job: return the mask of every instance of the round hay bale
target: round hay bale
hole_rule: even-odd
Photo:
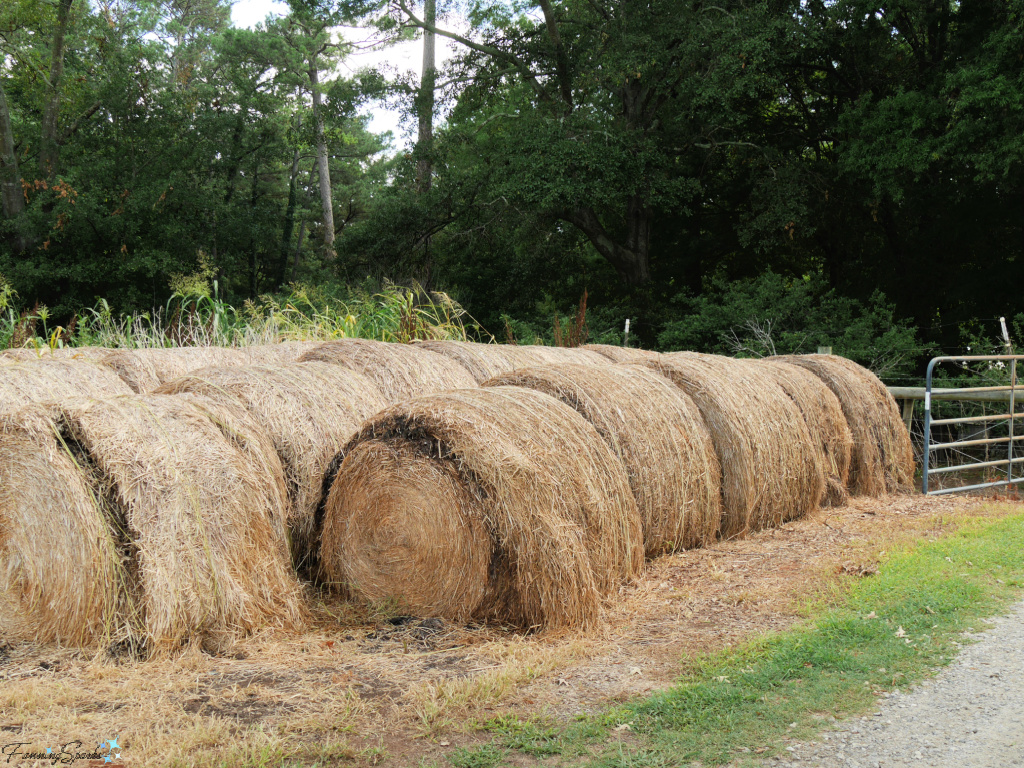
[[[569,348],[534,345],[483,344],[472,342],[442,340],[420,342],[415,345],[445,356],[457,362],[469,371],[477,383],[482,383],[496,376],[524,367],[572,362],[599,365],[608,364],[603,356],[582,348]]]
[[[62,347],[54,349],[45,346],[39,349],[27,348],[9,349],[0,351],[0,362],[7,361],[13,361],[28,362],[42,360],[84,360],[94,362],[98,362],[107,354],[113,350],[107,348],[87,346],[79,347]]]
[[[47,359],[37,359],[30,362],[17,362],[0,367],[0,411],[15,409],[30,403],[41,402],[57,402],[76,397],[100,397],[131,393],[131,391],[116,374],[104,366],[86,361]]]
[[[303,354],[316,348],[323,341],[286,341],[277,343],[244,347],[240,348],[241,352],[246,355],[247,362],[254,365],[269,364],[296,363]]]
[[[870,370],[842,357],[833,355],[795,355],[770,358],[806,369],[820,379],[838,398],[853,437],[853,444],[848,489],[855,495],[879,496],[886,493],[909,492],[913,490],[915,465],[912,442],[895,401],[883,383]]]
[[[365,376],[341,366],[317,362],[271,365],[212,368],[195,371],[158,389],[159,394],[195,393],[220,402],[233,403],[244,407],[270,439],[284,468],[290,503],[288,523],[293,565],[305,574],[311,571],[318,548],[316,513],[322,502],[324,479],[332,460],[358,430],[364,420],[386,407],[385,401],[374,385]]]
[[[818,507],[824,492],[824,473],[819,452],[798,409],[768,373],[745,362],[722,357],[692,353],[668,353],[646,364],[669,378],[692,397],[709,428],[723,471],[723,510],[721,537],[731,538],[802,516]]]
[[[802,414],[810,434],[816,445],[820,448],[823,466],[826,473],[826,489],[822,504],[828,507],[837,507],[845,505],[848,499],[847,485],[849,476],[853,438],[838,399],[826,385],[807,370],[770,359],[763,359],[753,363],[770,373],[776,382],[793,401]]]
[[[463,367],[442,355],[438,355],[417,345],[383,342],[361,339],[346,339],[322,343],[299,358],[301,362],[319,361],[343,366],[362,374],[372,381],[388,403],[392,403],[418,396],[458,389],[476,387],[476,382]]]
[[[509,345],[485,344],[450,340],[418,341],[416,346],[442,355],[462,365],[472,376],[477,383],[481,383],[495,376],[513,370],[517,365],[505,351]]]
[[[236,636],[266,626],[294,626],[300,618],[299,587],[289,568],[283,525],[286,502],[283,473],[271,446],[262,441],[239,408],[237,414],[215,403],[202,405],[184,398],[163,396],[125,396],[93,401],[73,400],[50,408],[50,448],[46,448],[45,429],[33,427],[40,449],[32,470],[46,473],[48,460],[62,449],[75,458],[95,507],[104,500],[108,510],[94,513],[111,518],[128,577],[123,592],[132,606],[119,614],[112,636],[136,636],[150,652],[173,649],[192,639],[217,647]],[[104,605],[109,604],[110,576],[101,571],[93,578],[96,556],[68,550],[57,554],[68,559],[67,569],[80,575],[75,582],[50,583],[48,589],[67,589],[55,602],[72,604],[96,582]],[[3,451],[0,461],[14,467],[8,473],[12,496],[23,496],[38,484]],[[37,508],[30,499],[22,507],[0,510],[0,515],[36,516],[55,526],[49,504]],[[68,463],[63,461],[61,472],[68,474]],[[256,460],[256,450],[267,452]]]
[[[641,366],[606,364],[598,367],[573,362],[563,365],[524,368],[490,379],[484,386],[516,385],[546,393],[571,407],[591,423],[624,465],[643,525],[646,554],[651,557],[682,548],[701,547],[714,539],[721,521],[721,470],[711,437],[695,404],[681,389],[653,371]]]
[[[160,386],[182,376],[191,371],[213,366],[246,365],[250,361],[240,349],[223,347],[178,347],[114,351],[102,358],[101,362],[117,373],[133,392],[143,394],[151,392]]]
[[[438,461],[409,443],[392,440],[370,440],[356,445],[345,458],[345,479],[331,496],[333,507],[345,510],[343,518],[332,518],[332,552],[344,553],[343,573],[350,592],[371,603],[393,600],[399,610],[422,616],[439,616],[460,624],[469,620],[484,598],[491,561],[491,538],[483,519],[475,510],[477,501],[450,461]]]
[[[595,352],[604,356],[617,363],[631,363],[642,364],[649,360],[657,359],[657,352],[635,348],[601,344],[586,344],[581,349]]]
[[[82,454],[62,423],[57,410],[51,406],[33,405],[0,415],[0,625],[5,636],[72,645],[123,642],[132,634],[128,614],[126,547],[116,523],[116,513],[107,496],[105,486],[93,472],[88,456]]]
[[[348,461],[365,443],[399,444],[445,466],[445,477],[458,476],[474,500],[470,516],[482,520],[491,540],[489,575],[480,604],[445,608],[452,617],[472,615],[522,627],[576,627],[592,624],[598,616],[600,599],[640,572],[644,560],[640,518],[623,467],[592,426],[568,406],[544,394],[516,387],[487,387],[418,398],[396,405],[370,419],[348,446],[326,502],[322,539],[322,562],[325,573],[336,582],[348,585],[358,598],[360,583],[368,580],[364,571],[356,580],[347,565],[358,554],[347,551],[346,542],[370,539],[372,534],[355,535],[347,529],[366,518],[353,519],[346,501],[356,495],[369,496],[357,509],[377,504],[381,519],[401,520],[406,515],[419,516],[420,537],[404,539],[425,552],[408,558],[430,564],[436,541],[447,536],[448,520],[465,500],[449,481],[431,497],[459,500],[443,503],[443,512],[409,503],[404,496],[391,503],[388,489],[394,485],[420,488],[427,479],[411,481],[394,461],[369,474],[370,460]],[[419,596],[423,605],[436,606],[440,601]],[[461,563],[446,563],[435,567],[460,568]],[[464,588],[468,601],[477,591]],[[401,583],[394,596],[405,595]]]

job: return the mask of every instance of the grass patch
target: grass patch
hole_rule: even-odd
[[[836,606],[822,609],[803,626],[689,662],[676,687],[556,733],[509,725],[491,727],[498,734],[494,744],[533,756],[582,754],[586,742],[596,753],[590,764],[607,768],[688,764],[721,765],[734,760],[755,759],[778,753],[789,739],[807,740],[827,725],[828,718],[854,715],[871,708],[881,693],[915,683],[956,656],[962,633],[984,617],[991,616],[1020,595],[1024,570],[1024,514],[993,522],[969,521],[947,538],[891,552],[878,575],[854,581]],[[538,749],[550,742],[550,753]]]

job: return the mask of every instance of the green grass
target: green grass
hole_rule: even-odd
[[[733,760],[751,760],[778,753],[790,739],[808,739],[828,726],[829,718],[856,715],[872,707],[880,693],[915,683],[956,656],[962,633],[1020,596],[1024,566],[1024,514],[990,522],[969,522],[947,538],[891,553],[878,575],[856,581],[834,607],[820,609],[817,615],[793,630],[766,636],[735,649],[714,654],[687,663],[677,684],[667,691],[558,730],[509,719],[495,719],[482,727],[495,733],[492,756],[506,749],[542,759],[561,754],[556,764],[621,768],[640,766],[722,765]]]

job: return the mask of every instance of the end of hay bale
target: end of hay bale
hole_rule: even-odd
[[[476,510],[477,501],[453,465],[423,452],[423,447],[396,441],[369,441],[356,445],[346,456],[327,499],[321,563],[327,581],[340,584],[348,595],[368,604],[391,602],[402,612],[460,622],[468,621],[481,606],[488,581],[491,556],[491,537]]]

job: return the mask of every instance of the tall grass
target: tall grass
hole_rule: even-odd
[[[263,296],[236,308],[219,297],[216,282],[210,292],[173,294],[165,306],[149,312],[116,313],[103,298],[93,307],[82,310],[65,325],[54,325],[45,305],[18,311],[16,293],[0,278],[0,348],[25,347],[40,350],[72,346],[99,346],[111,348],[141,348],[191,346],[245,346],[293,340],[326,340],[360,338],[405,342],[417,339],[466,339],[465,311],[447,295],[387,285],[376,292],[351,289],[342,297],[333,296],[318,288],[297,285],[285,296]]]

